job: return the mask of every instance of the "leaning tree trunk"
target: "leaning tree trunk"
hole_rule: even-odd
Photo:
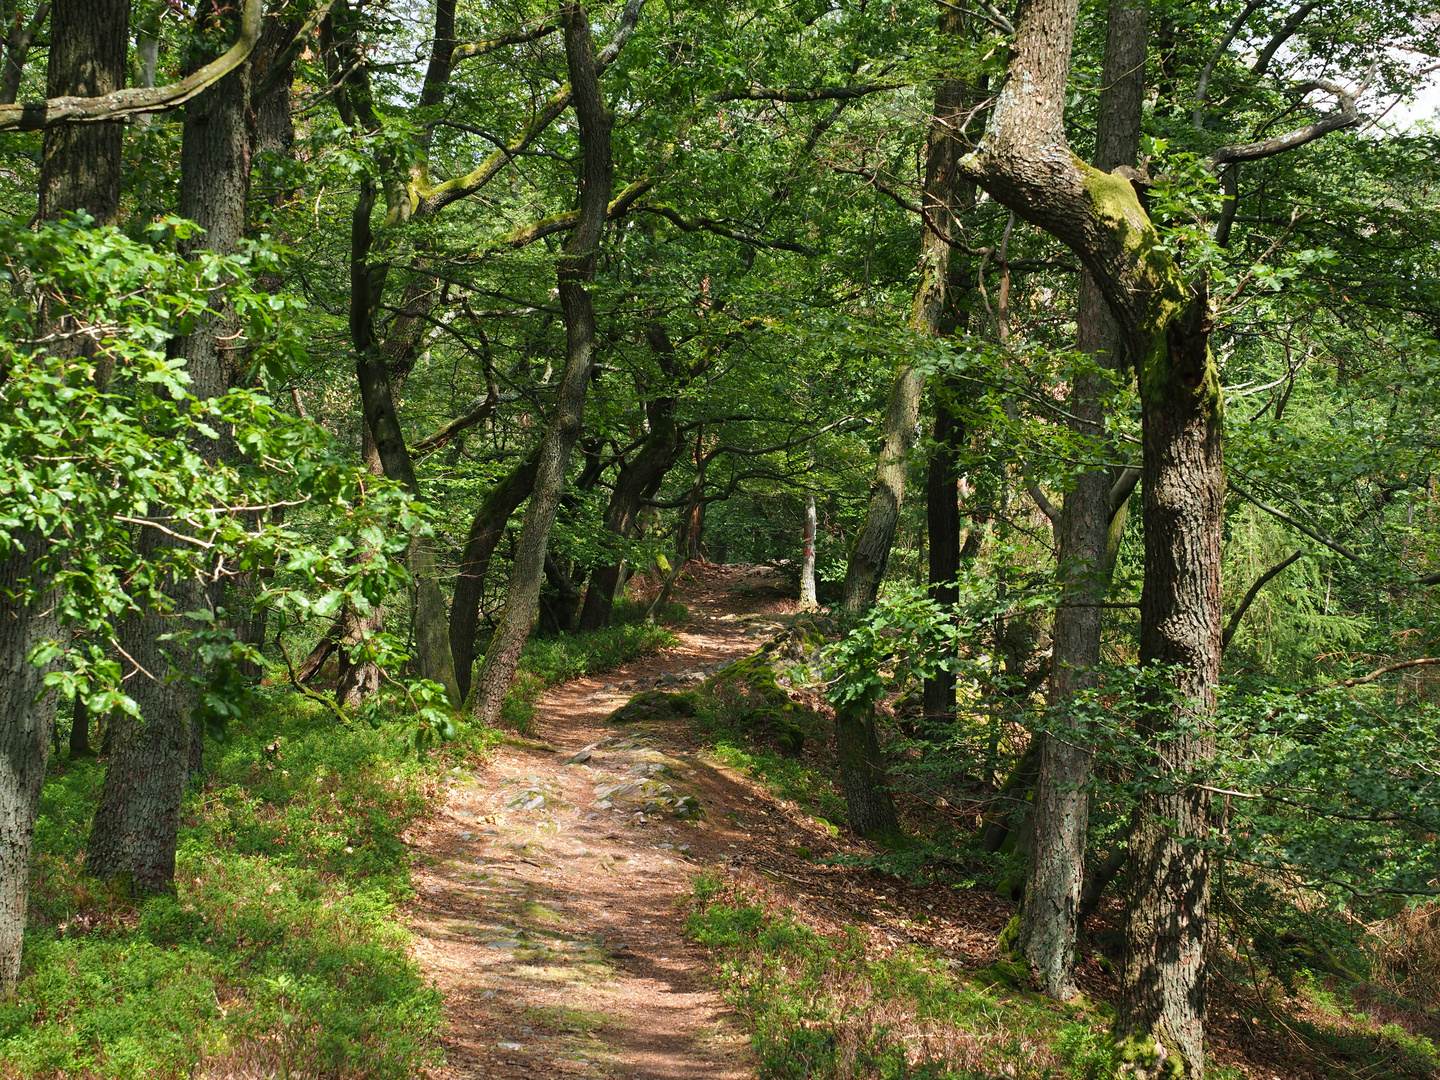
[[[850,553],[842,600],[846,609],[857,614],[875,603],[895,535],[904,494],[907,460],[913,443],[925,377],[918,364],[904,362],[893,384],[883,426],[885,436],[865,517]],[[932,336],[938,333],[946,316],[950,261],[949,233],[957,182],[958,136],[965,92],[962,82],[947,78],[937,86],[932,117],[927,131],[926,175],[921,200],[923,212],[918,281],[910,321],[911,330]],[[845,717],[837,712],[837,745],[843,773],[848,767],[853,775],[845,784],[849,805],[852,823],[863,836],[869,833],[854,822],[874,818],[876,832],[899,833],[887,788],[882,801],[873,793],[884,786],[883,771],[878,771],[874,717]],[[939,28],[946,34],[958,34],[964,22],[960,9],[946,5],[939,16]]]
[[[130,692],[139,710],[139,719],[118,712],[104,785],[87,846],[86,869],[97,878],[122,880],[138,894],[172,891],[181,807],[186,780],[199,770],[204,731],[192,718],[197,699],[190,679],[202,674],[192,651],[183,640],[160,640],[185,628],[185,616],[152,611],[130,619],[121,630],[125,650],[148,671],[132,678]],[[250,101],[250,63],[246,62],[187,104],[182,137],[179,212],[205,230],[193,244],[223,255],[237,251],[243,235],[250,171],[250,137],[247,124]],[[184,359],[190,394],[201,401],[225,395],[235,380],[235,360],[226,342],[232,339],[239,320],[225,305],[221,291],[218,309],[200,319],[190,334],[170,342],[170,355]],[[192,578],[173,580],[166,589],[174,613],[215,608],[221,600]],[[198,438],[195,450],[207,461],[218,462],[234,455],[234,445],[223,435],[220,439]],[[147,530],[141,538],[142,551],[160,558],[168,546],[157,532]]]
[[[502,538],[511,515],[530,495],[534,487],[539,458],[533,454],[493,487],[476,513],[470,528],[453,594],[450,614],[449,633],[459,691],[463,701],[469,692],[472,680],[475,645],[481,602],[492,556]]]
[[[44,670],[30,662],[30,652],[39,642],[58,636],[53,595],[26,593],[34,585],[35,561],[44,551],[44,539],[34,532],[12,537],[10,554],[0,562],[0,597],[6,598],[0,620],[0,996],[8,995],[18,979],[27,908],[29,875],[34,831],[55,716],[55,695],[43,692]]]
[[[581,431],[585,398],[594,356],[595,314],[588,284],[593,278],[610,195],[612,167],[609,117],[601,100],[588,19],[584,9],[576,5],[563,14],[566,58],[572,85],[582,153],[579,217],[557,269],[559,296],[567,334],[567,355],[553,414],[540,449],[535,483],[518,542],[506,606],[475,685],[474,716],[483,723],[493,724],[498,718],[535,614],[542,579],[544,559],[564,484],[571,450]]]
[[[627,539],[634,535],[647,500],[652,499],[684,448],[680,431],[675,421],[676,397],[666,397],[649,402],[646,409],[650,434],[635,456],[621,468],[604,515],[604,523],[611,532]],[[579,631],[593,631],[608,625],[616,592],[620,584],[621,566],[617,563],[597,567],[592,571],[579,622]],[[652,329],[651,337],[663,332]]]
[[[1220,649],[1219,560],[1223,469],[1220,435],[1222,397],[1208,342],[1210,326],[1206,291],[1189,287],[1171,253],[1165,249],[1129,180],[1088,166],[1070,151],[1064,137],[1064,101],[1080,0],[1033,0],[1022,6],[1006,77],[981,146],[960,163],[962,169],[1003,204],[1068,245],[1090,271],[1111,309],[1138,374],[1142,401],[1146,575],[1142,599],[1141,662],[1171,666],[1173,695],[1157,701],[1142,720],[1143,733],[1155,737],[1160,782],[1142,804],[1132,848],[1133,880],[1118,1032],[1136,1076],[1203,1075],[1204,948],[1209,869],[1201,844],[1208,831],[1208,803],[1190,774],[1206,765],[1212,742],[1205,733],[1213,707]]]
[[[1110,579],[1107,547],[1112,516],[1110,471],[1103,467],[1082,471],[1064,501],[1057,524],[1057,576],[1061,593],[1055,616],[1049,686],[1051,714],[1060,730],[1044,735],[1034,803],[1034,829],[1020,929],[1020,946],[1046,994],[1064,1001],[1074,995],[1074,956],[1085,862],[1091,753],[1079,719],[1070,708],[1075,695],[1094,686],[1100,657],[1102,613]],[[1103,171],[1134,164],[1139,144],[1147,37],[1147,13],[1144,0],[1110,0],[1094,165]],[[1100,446],[1106,430],[1104,395],[1109,381],[1100,372],[1115,369],[1123,359],[1119,330],[1092,275],[1082,270],[1077,313],[1077,345],[1100,369],[1075,376],[1068,405],[1072,430],[1089,445]]]

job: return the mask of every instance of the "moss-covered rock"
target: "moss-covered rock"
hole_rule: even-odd
[[[610,714],[607,720],[613,723],[635,723],[645,721],[667,720],[694,717],[696,707],[696,695],[692,692],[668,692],[657,690],[649,690],[633,696],[627,703]]]
[[[701,692],[723,697],[740,717],[749,736],[772,743],[784,754],[795,756],[801,752],[806,738],[805,729],[797,721],[805,712],[804,706],[794,702],[779,684],[773,654],[763,648],[756,653],[723,669],[701,686]]]

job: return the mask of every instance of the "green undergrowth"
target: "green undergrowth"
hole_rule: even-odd
[[[647,599],[626,599],[616,601],[613,605],[611,617],[612,624],[628,624],[645,622],[650,603]],[[655,612],[654,621],[661,625],[675,625],[683,622],[689,617],[689,609],[685,604],[671,600],[660,606]]]
[[[916,947],[877,955],[857,927],[837,938],[819,934],[789,914],[706,875],[696,879],[685,931],[694,941],[710,949],[722,992],[750,1030],[759,1080],[973,1080],[1001,1075],[1040,1080],[1095,1080],[1112,1075],[1114,1056],[1106,1017],[1094,1009],[1045,1001],[988,972],[963,973],[932,951]]]
[[[617,624],[597,631],[529,639],[522,653],[516,677],[502,708],[502,719],[507,726],[524,734],[531,729],[539,697],[549,688],[572,679],[613,670],[642,656],[654,653],[677,643],[674,633],[662,625],[638,622]]]
[[[94,761],[56,761],[45,785],[37,831],[30,920],[18,993],[0,1006],[0,1073],[6,1076],[179,1077],[205,1073],[350,1078],[407,1078],[436,1057],[442,999],[408,956],[409,937],[397,906],[411,895],[404,835],[441,797],[443,772],[459,756],[486,743],[490,733],[463,731],[460,741],[420,758],[390,728],[339,727],[322,707],[292,695],[273,693],[225,746],[207,743],[206,777],[187,796],[177,864],[177,895],[134,904],[81,874],[84,845],[104,769]]]

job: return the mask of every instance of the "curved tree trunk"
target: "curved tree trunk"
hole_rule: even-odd
[[[1069,707],[1075,694],[1094,686],[1100,655],[1103,604],[1110,584],[1108,546],[1112,515],[1110,471],[1102,467],[1081,472],[1065,499],[1056,528],[1058,577],[1061,597],[1056,609],[1049,686],[1051,714],[1062,731],[1045,735],[1034,803],[1034,842],[1030,854],[1019,942],[1045,993],[1063,1001],[1074,995],[1073,973],[1087,835],[1090,752],[1083,729]],[[1097,135],[1096,167],[1107,172],[1121,165],[1134,166],[1139,144],[1147,37],[1147,12],[1144,0],[1112,0],[1109,9]],[[1077,348],[1094,357],[1100,370],[1117,368],[1124,359],[1119,330],[1092,275],[1082,272],[1077,310]],[[1107,427],[1103,399],[1109,380],[1097,371],[1076,376],[1067,407],[1075,434],[1099,444]]]
[[[538,455],[532,455],[491,489],[472,521],[453,594],[450,614],[449,633],[459,691],[463,700],[468,696],[471,684],[480,607],[491,559],[512,514],[533,490],[538,464]]]
[[[611,189],[612,162],[609,119],[600,96],[588,17],[577,4],[563,14],[566,54],[583,152],[579,220],[566,245],[558,270],[559,297],[567,332],[567,355],[554,411],[539,452],[535,483],[520,536],[505,610],[474,687],[474,716],[482,723],[492,724],[497,720],[535,614],[550,532],[557,513],[571,451],[582,427],[584,403],[594,356],[595,316],[588,284],[593,278]]]
[[[1208,832],[1208,797],[1193,784],[1194,772],[1205,770],[1213,740],[1204,734],[1213,709],[1220,650],[1220,514],[1224,484],[1220,431],[1222,402],[1217,371],[1208,349],[1210,326],[1206,290],[1191,287],[1156,232],[1131,182],[1080,162],[1065,143],[1063,109],[1079,0],[1032,0],[1022,7],[1006,78],[982,144],[960,166],[993,196],[1073,249],[1091,273],[1114,314],[1139,377],[1142,398],[1145,574],[1141,613],[1141,663],[1171,666],[1173,692],[1140,719],[1141,731],[1154,738],[1160,783],[1144,798],[1131,848],[1132,883],[1118,1032],[1136,1076],[1204,1075],[1205,951],[1208,866],[1202,843]]]

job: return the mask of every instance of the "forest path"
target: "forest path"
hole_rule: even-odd
[[[504,743],[483,770],[454,776],[444,809],[415,840],[414,879],[419,896],[412,913],[416,959],[445,995],[448,1029],[443,1040],[449,1062],[432,1075],[444,1080],[578,1076],[668,1080],[736,1080],[751,1075],[746,1040],[706,978],[704,952],[686,940],[677,902],[701,869],[745,853],[768,799],[755,785],[703,755],[681,725],[622,726],[606,723],[606,717],[641,689],[691,686],[719,666],[754,651],[796,607],[779,598],[768,567],[691,566],[692,579],[675,596],[689,607],[689,619],[676,629],[679,646],[607,674],[570,681],[541,700],[532,746]]]

